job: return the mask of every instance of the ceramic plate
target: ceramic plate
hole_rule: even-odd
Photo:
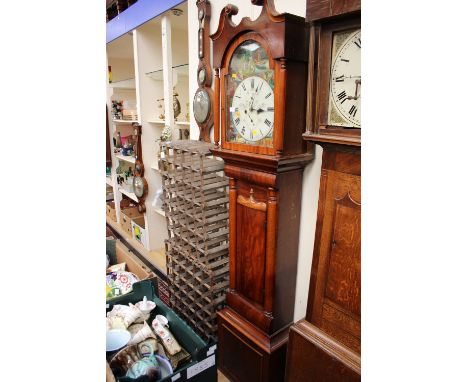
[[[130,272],[119,271],[117,272],[111,272],[106,275],[106,298],[108,299],[120,296],[130,292],[132,289],[132,284],[140,280],[137,276]]]

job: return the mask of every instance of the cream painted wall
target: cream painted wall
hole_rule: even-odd
[[[126,59],[120,58],[108,57],[108,63],[111,67],[112,73],[112,78],[113,82],[117,82],[122,80],[126,80],[135,77],[134,59]]]
[[[295,309],[294,320],[296,321],[304,317],[306,312],[307,300],[315,232],[316,216],[317,212],[322,150],[318,146],[315,160],[305,168],[303,181],[300,231],[299,256],[297,274]],[[214,33],[217,29],[220,13],[223,7],[229,3],[236,5],[239,9],[239,13],[233,17],[233,21],[238,24],[243,17],[257,18],[260,13],[260,8],[251,4],[250,0],[211,0],[212,15],[211,17],[210,34]],[[197,8],[195,2],[190,1],[188,5],[189,37],[190,73],[190,99],[192,99],[197,88],[196,73],[198,64],[198,60],[192,58],[197,56],[197,32],[198,28],[197,15]],[[306,7],[306,0],[275,0],[276,11],[290,13],[305,17]],[[197,123],[191,122],[191,139],[198,139],[199,133]],[[192,109],[191,111],[191,121],[194,121]]]

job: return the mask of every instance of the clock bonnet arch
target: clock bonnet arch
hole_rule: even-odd
[[[232,20],[232,16],[238,14],[238,8],[230,3],[221,12],[217,31],[210,36],[213,41],[213,66],[215,74],[214,123],[214,137],[215,143],[218,147],[221,137],[221,147],[227,148],[226,143],[221,134],[226,129],[222,124],[226,119],[224,101],[222,71],[226,69],[229,64],[228,58],[242,41],[248,40],[247,35],[258,42],[267,50],[270,61],[270,68],[274,70],[275,96],[275,128],[273,149],[269,150],[243,147],[243,151],[268,155],[277,155],[293,153],[302,153],[305,147],[302,141],[297,139],[298,134],[302,134],[303,130],[302,122],[305,118],[305,100],[298,96],[298,103],[285,106],[287,96],[296,93],[295,89],[303,89],[302,82],[306,81],[307,71],[300,63],[308,61],[308,38],[301,38],[304,34],[308,35],[308,30],[301,21],[301,17],[287,13],[281,14],[277,12],[272,0],[260,1],[252,0],[252,4],[262,6],[262,11],[256,20],[245,17],[236,25]],[[287,130],[283,127],[288,124]],[[233,149],[242,150],[238,147]],[[294,124],[295,119],[298,123]]]

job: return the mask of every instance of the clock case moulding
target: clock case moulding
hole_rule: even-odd
[[[227,307],[218,313],[219,367],[232,381],[278,381],[283,379],[289,326],[293,323],[299,235],[300,205],[302,188],[302,175],[304,166],[314,159],[301,135],[305,132],[308,46],[308,27],[303,18],[294,15],[277,13],[272,1],[252,1],[253,4],[263,6],[260,16],[254,21],[244,17],[237,26],[232,21],[232,16],[238,13],[234,5],[224,7],[220,16],[218,30],[211,36],[213,43],[213,64],[215,75],[214,126],[215,147],[212,153],[225,161],[225,173],[229,180],[230,285],[226,296]],[[274,70],[274,91],[275,103],[273,147],[262,147],[239,143],[226,142],[224,132],[226,118],[222,83],[224,71],[229,64],[229,59],[236,46],[247,37],[258,40],[270,55]]]

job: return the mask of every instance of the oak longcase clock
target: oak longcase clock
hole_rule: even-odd
[[[215,75],[214,119],[215,127],[214,133],[216,148],[211,151],[225,161],[225,173],[229,180],[230,285],[226,295],[227,307],[218,313],[219,367],[231,381],[270,381],[283,380],[288,329],[293,320],[297,266],[298,240],[303,167],[312,160],[302,139],[305,128],[308,45],[308,28],[303,18],[289,14],[278,14],[272,0],[251,2],[262,7],[261,15],[254,21],[244,17],[237,26],[230,18],[237,13],[237,8],[230,4],[222,10],[217,31],[211,36],[213,43],[213,64]]]
[[[361,39],[360,0],[307,0],[307,18],[311,23],[310,43],[311,51],[309,70],[307,116],[308,130],[303,136],[305,140],[323,147],[319,196],[307,309],[305,318],[291,326],[285,377],[287,382],[330,381],[357,382],[361,380],[361,158]]]

